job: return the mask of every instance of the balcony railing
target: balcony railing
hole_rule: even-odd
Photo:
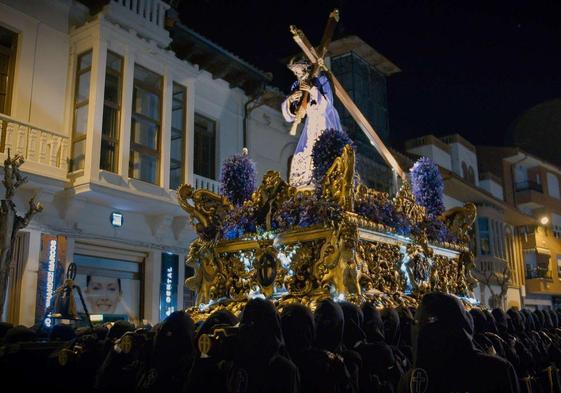
[[[532,181],[524,181],[522,182],[517,182],[515,185],[515,190],[518,192],[530,190],[535,191],[542,193],[543,193],[543,190],[542,185],[536,182]]]
[[[17,121],[8,117],[0,115],[0,128],[1,132],[0,145],[0,153],[7,154],[9,149],[11,156],[18,154],[23,157],[28,167],[30,163],[39,164],[47,167],[61,169],[60,174],[66,174],[68,167],[68,162],[70,146],[70,142],[69,137],[58,134],[54,132],[38,128],[32,125]]]
[[[123,26],[134,29],[140,35],[146,38],[156,41],[160,46],[165,47],[169,44],[171,40],[168,32],[165,28],[165,15],[170,6],[161,0],[110,0],[108,4],[104,7],[103,12],[109,19]]]
[[[218,181],[212,180],[202,176],[194,174],[194,187],[197,189],[206,189],[215,193],[219,193],[220,189],[220,184]]]
[[[526,279],[536,279],[538,278],[551,280],[552,278],[552,273],[548,268],[540,267],[534,267],[527,265],[526,266]]]

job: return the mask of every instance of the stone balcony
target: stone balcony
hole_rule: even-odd
[[[205,189],[214,193],[218,194],[220,189],[220,184],[218,181],[210,179],[207,178],[199,175],[194,174],[193,177],[193,183],[192,183],[195,189]]]
[[[68,168],[68,162],[70,151],[70,138],[58,132],[42,129],[33,125],[21,122],[4,115],[0,115],[0,158],[3,162],[9,151],[12,156],[18,154],[24,157],[25,162],[22,167],[23,171],[33,174],[66,181]]]
[[[510,269],[506,260],[489,255],[481,255],[476,257],[475,262],[475,268],[473,271],[473,276],[479,280],[488,284],[498,285],[505,280],[511,281],[508,275]]]
[[[137,33],[140,36],[146,39],[154,41],[157,45],[163,48],[167,48],[171,41],[169,33],[165,27],[165,20],[166,12],[170,7],[168,4],[160,0],[110,0],[103,8],[102,13],[107,19]]]

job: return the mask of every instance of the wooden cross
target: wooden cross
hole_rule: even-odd
[[[316,61],[310,60],[313,66],[310,74],[312,78],[317,77],[324,68],[324,58],[325,56],[337,23],[339,20],[339,11],[336,9],[330,13],[322,38],[320,45],[316,51],[317,57]],[[309,91],[302,91],[302,95],[290,132],[291,135],[296,135],[297,127],[306,115],[306,111],[309,100]],[[290,25],[290,29],[294,36],[296,35],[299,30],[294,25]]]
[[[330,42],[335,26],[339,19],[339,14],[338,10],[334,10],[330,14],[322,40],[318,49],[314,48],[302,31],[293,25],[289,27],[295,41],[312,64],[312,76],[316,76],[320,71],[324,71],[328,76],[332,83],[336,95],[347,110],[389,166],[406,182],[407,176],[391,153],[377,134],[375,130],[350,97],[341,84],[325,64],[324,57],[327,52],[327,48]],[[294,131],[305,114],[308,98],[305,91],[299,107],[297,110],[295,121],[293,125]]]

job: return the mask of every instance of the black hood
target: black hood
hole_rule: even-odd
[[[316,347],[330,351],[335,352],[340,350],[342,342],[344,325],[344,315],[340,305],[329,299],[325,299],[320,302],[315,310],[314,317],[316,328]]]
[[[20,342],[29,342],[37,340],[37,334],[33,330],[22,325],[18,325],[9,329],[6,333],[4,337],[4,343],[8,344]]]
[[[313,345],[315,338],[315,327],[313,315],[309,308],[301,304],[290,304],[283,309],[281,316],[281,324],[286,346],[289,353],[293,358],[297,356],[298,353],[309,350]]]
[[[534,321],[536,326],[536,330],[543,330],[545,327],[545,318],[541,310],[535,310],[533,313],[534,317]]]
[[[487,310],[483,310],[483,312],[487,320],[487,321],[489,332],[496,334],[498,334],[498,330],[496,324],[495,319],[491,311]]]
[[[373,304],[369,303],[364,303],[361,308],[363,314],[364,320],[362,327],[366,335],[368,342],[382,342],[385,340],[384,329],[384,324],[380,312]]]
[[[400,320],[398,312],[394,309],[390,308],[385,308],[381,313],[384,325],[384,333],[386,340],[386,342],[390,345],[396,346],[399,345],[400,337]]]
[[[517,309],[512,308],[507,311],[508,316],[510,317],[511,323],[513,329],[513,333],[519,334],[525,331],[525,326],[524,319],[522,315]]]
[[[261,358],[259,359],[269,359],[281,349],[284,345],[283,337],[281,328],[280,319],[274,306],[270,301],[259,298],[254,298],[249,301],[244,308],[240,319],[239,342],[244,353],[243,356],[249,359]]]
[[[364,317],[359,307],[352,303],[348,302],[341,302],[340,305],[343,311],[344,319],[344,323],[343,342],[348,349],[352,349],[365,340],[366,336],[362,328]]]
[[[507,334],[509,331],[508,315],[503,310],[499,308],[496,308],[492,310],[492,315],[493,315],[498,332],[501,335]]]
[[[481,309],[477,308],[472,308],[469,312],[473,320],[474,326],[474,334],[481,334],[489,331],[489,327],[487,319],[485,315]]]
[[[166,318],[161,324],[155,336],[154,343],[154,364],[156,368],[164,368],[169,364],[176,364],[180,358],[189,357],[193,351],[194,324],[190,317],[183,311],[175,311]]]
[[[526,309],[522,309],[520,314],[524,315],[526,331],[529,332],[535,330],[535,326],[534,319],[530,310]]]
[[[473,331],[473,326],[470,318],[459,299],[452,295],[443,293],[429,293],[424,296],[416,314],[416,322],[414,339],[415,365],[428,371],[448,367],[456,359],[465,353],[473,351],[472,337]]]
[[[553,328],[558,328],[559,326],[559,321],[558,314],[553,310],[548,310],[553,326]]]
[[[239,321],[234,314],[227,310],[219,310],[212,313],[199,327],[196,331],[197,338],[203,334],[207,334],[211,333],[214,327],[220,325],[225,325],[232,326],[236,325]]]
[[[546,330],[549,330],[554,328],[554,326],[549,310],[543,310],[542,313],[544,317],[544,326]]]

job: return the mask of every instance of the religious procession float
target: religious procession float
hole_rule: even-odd
[[[325,64],[324,57],[339,16],[336,10],[330,14],[321,43],[317,48],[310,44],[301,30],[291,25],[292,36],[304,54],[292,59],[288,66],[297,78],[291,93],[282,105],[283,116],[293,123],[292,132],[303,121],[302,131],[291,165],[289,182],[274,171],[266,172],[260,185],[255,189],[255,165],[245,152],[227,159],[222,166],[220,194],[186,185],[177,190],[179,203],[189,215],[198,237],[190,245],[186,263],[195,268],[195,275],[186,281],[186,285],[197,293],[196,306],[188,310],[195,320],[201,319],[217,309],[226,308],[237,314],[251,297],[260,296],[276,302],[279,307],[297,301],[312,307],[326,297],[358,303],[369,301],[380,307],[413,306],[424,293],[434,291],[453,293],[466,299],[471,297],[474,280],[470,274],[474,258],[469,249],[470,233],[477,212],[473,203],[446,211],[442,201],[443,183],[437,166],[427,158],[419,159],[407,175]],[[382,157],[400,178],[400,186],[395,196],[369,188],[362,183],[355,170],[355,153],[352,141],[344,132],[333,104],[334,93],[363,130]]]

